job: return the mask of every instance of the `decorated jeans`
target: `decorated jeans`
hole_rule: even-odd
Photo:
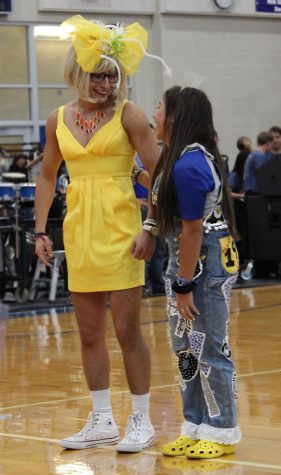
[[[197,285],[193,293],[195,303],[200,313],[193,321],[187,320],[181,316],[176,307],[176,295],[170,287],[178,274],[179,256],[179,239],[181,228],[177,227],[176,231],[168,237],[169,261],[166,276],[166,286],[168,313],[171,337],[173,348],[178,358],[178,364],[183,406],[184,422],[182,428],[182,434],[197,440],[203,439],[226,444],[234,444],[239,442],[241,436],[236,417],[235,370],[228,341],[229,304],[231,288],[237,277],[238,265],[237,251],[234,242],[228,233],[227,229],[213,229],[204,233],[202,243],[200,259],[198,263],[194,278]]]

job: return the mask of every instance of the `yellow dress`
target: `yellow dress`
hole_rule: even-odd
[[[141,230],[141,222],[140,211],[134,192],[131,179],[131,173],[134,162],[135,152],[121,123],[122,110],[126,101],[123,101],[115,112],[113,118],[96,132],[85,147],[76,140],[64,122],[64,106],[60,107],[58,113],[58,121],[56,133],[60,149],[68,170],[70,179],[66,197],[67,211],[63,226],[64,234],[64,241],[68,270],[69,290],[79,292],[89,292],[119,290],[144,285],[144,263],[132,257],[130,248],[134,239]]]

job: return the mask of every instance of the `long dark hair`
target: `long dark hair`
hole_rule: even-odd
[[[250,153],[250,152],[246,150],[242,150],[244,151],[239,152],[236,158],[234,166],[232,171],[236,173],[238,179],[242,187],[243,182],[244,172],[245,163]]]
[[[170,143],[168,147],[164,146],[160,159],[154,173],[153,180],[153,184],[160,172],[163,172],[160,184],[157,203],[156,214],[157,222],[159,223],[161,235],[166,235],[170,230],[174,228],[174,219],[177,214],[177,202],[172,177],[172,171],[175,163],[179,158],[185,147],[194,143],[198,143],[204,146],[214,157],[214,161],[220,171],[222,178],[223,196],[223,200],[222,204],[224,216],[228,221],[230,231],[233,236],[236,236],[235,222],[231,199],[227,185],[227,181],[223,164],[217,145],[216,134],[213,123],[211,103],[203,91],[190,87],[182,88],[175,86],[166,91],[163,97],[165,105],[165,121],[164,126],[171,125]]]

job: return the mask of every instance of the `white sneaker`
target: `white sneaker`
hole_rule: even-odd
[[[152,445],[155,439],[155,432],[148,415],[141,413],[140,413],[129,416],[124,438],[117,444],[116,450],[119,452],[138,452],[142,451],[146,449]]]
[[[111,445],[116,443],[120,440],[118,428],[112,416],[104,412],[90,412],[88,418],[87,423],[81,431],[68,438],[62,439],[59,443],[62,447],[70,449],[82,449],[94,447],[102,445]]]

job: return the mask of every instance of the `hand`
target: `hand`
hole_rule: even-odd
[[[189,320],[195,320],[195,316],[199,316],[200,314],[194,303],[193,296],[193,292],[188,292],[190,293],[182,294],[177,294],[176,297],[177,307],[180,314],[185,318]]]
[[[152,234],[147,231],[143,230],[136,238],[132,244],[131,248],[131,252],[133,256],[137,259],[142,260],[140,259],[148,260],[151,258],[155,250],[155,237],[151,235]]]
[[[41,262],[46,265],[50,267],[51,267],[50,262],[49,262],[52,258],[53,257],[53,253],[50,239],[46,236],[45,235],[36,239],[35,248],[35,253],[38,257],[40,261]]]

